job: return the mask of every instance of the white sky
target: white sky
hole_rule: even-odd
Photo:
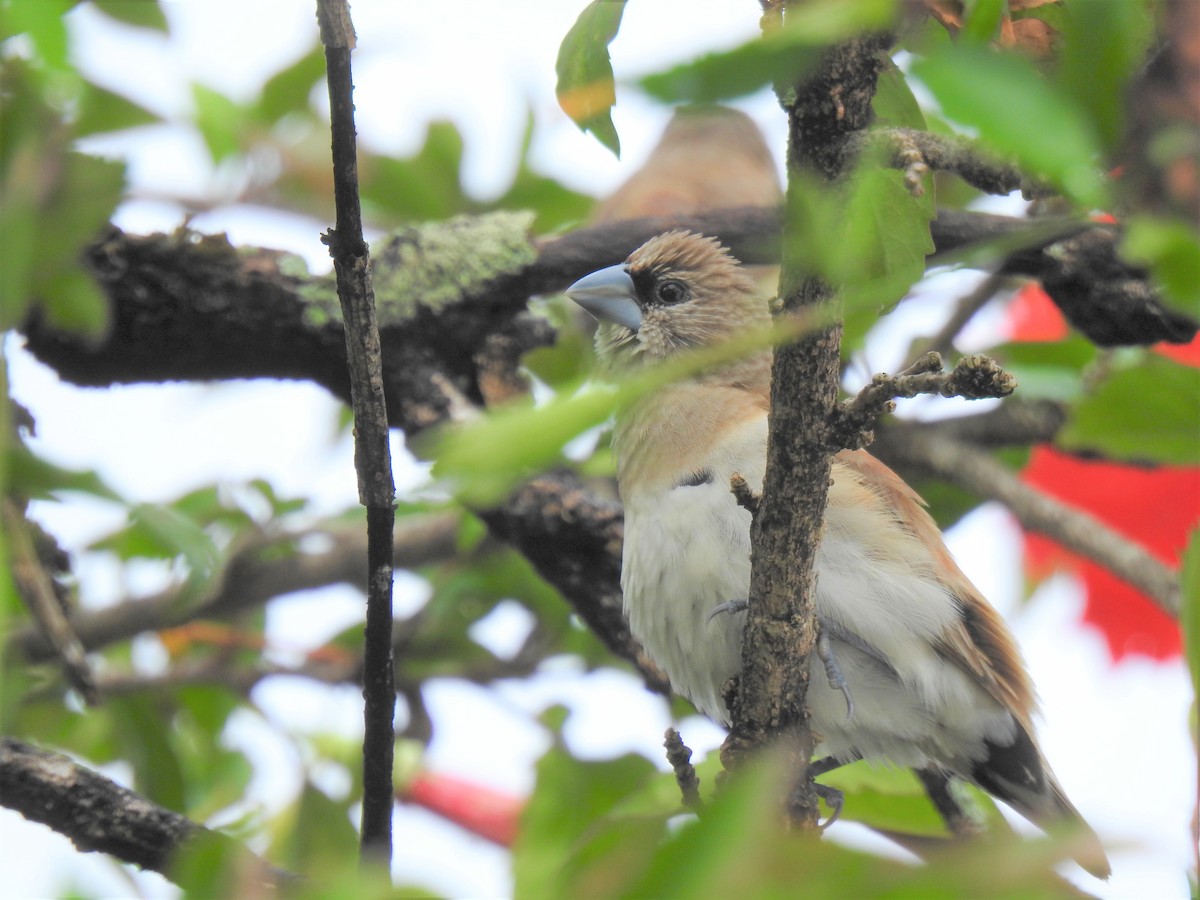
[[[1186,726],[1190,697],[1182,665],[1135,659],[1113,669],[1100,638],[1077,625],[1082,599],[1077,585],[1065,577],[1046,584],[1028,605],[1018,607],[1021,583],[1018,531],[1003,511],[988,507],[968,518],[948,539],[966,572],[1011,620],[1044,701],[1043,746],[1071,798],[1112,847],[1114,878],[1106,886],[1067,866],[1063,871],[1102,898],[1185,897],[1196,764]],[[625,88],[614,116],[625,152],[621,163],[561,115],[553,98],[555,53],[584,0],[464,0],[455,4],[354,0],[352,9],[360,42],[354,58],[359,134],[373,149],[405,155],[417,149],[430,118],[451,118],[465,134],[467,188],[483,196],[501,192],[512,169],[526,108],[537,117],[534,164],[580,190],[602,195],[633,169],[653,144],[670,113]],[[95,468],[128,498],[161,501],[201,484],[266,477],[284,494],[317,496],[319,508],[333,512],[356,502],[349,441],[333,439],[336,403],[307,384],[250,383],[80,390],[65,384],[8,342],[13,392],[38,418],[38,449],[62,465]],[[173,27],[170,40],[117,27],[85,7],[71,14],[80,64],[98,80],[172,119],[185,113],[192,79],[241,98],[308,47],[315,30],[314,4],[273,0],[180,0],[164,4]],[[662,765],[659,742],[669,719],[666,706],[620,674],[591,675],[552,667],[529,683],[509,684],[494,693],[446,681],[432,686],[429,699],[439,728],[426,760],[431,767],[517,792],[527,791],[546,739],[528,718],[553,702],[571,705],[567,736],[579,752],[601,757],[637,749]],[[634,0],[612,52],[618,78],[648,72],[700,52],[734,45],[757,30],[756,0]],[[502,896],[512,891],[505,853],[423,812],[405,810],[396,817],[396,874],[453,896]],[[0,857],[7,860],[0,898],[49,895],[75,884],[91,895],[122,896],[135,891],[103,858],[77,855],[61,837],[0,810]],[[129,159],[136,194],[207,193],[226,176],[214,174],[198,134],[166,125],[98,141],[91,146]],[[254,695],[271,718],[303,732],[335,727],[349,737],[361,733],[357,691],[276,681]],[[318,234],[329,224],[234,207],[198,216],[192,227],[229,233],[232,241],[285,248],[306,256],[313,268],[329,268]],[[346,589],[276,603],[267,622],[273,646],[311,647],[359,616],[360,598]],[[272,809],[290,798],[302,760],[253,716],[244,716],[228,737],[260,764],[250,800]],[[73,502],[38,506],[38,516],[74,550],[120,522],[120,512],[95,503]],[[123,583],[111,566],[77,555],[86,603],[101,604],[154,585],[157,574],[147,571]],[[180,210],[154,199],[125,204],[117,220],[130,231],[170,230],[181,223]],[[869,349],[872,368],[891,367],[923,311],[938,308],[939,298],[929,296]],[[742,104],[782,148],[784,121],[772,97],[762,94]],[[502,607],[478,636],[504,645],[527,626],[520,613]],[[720,731],[698,717],[683,723],[684,737],[701,752],[719,745]],[[156,897],[176,894],[162,879],[138,874],[136,888]],[[419,487],[423,470],[415,465],[398,473],[401,492]],[[398,590],[397,606],[419,602],[408,580]],[[138,657],[148,666],[158,665],[151,641],[142,643]],[[852,826],[838,824],[830,836],[867,840]],[[338,791],[338,773],[324,772],[322,785]],[[477,756],[480,731],[487,734],[488,757]]]

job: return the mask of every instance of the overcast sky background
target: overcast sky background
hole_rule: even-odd
[[[1019,532],[1004,511],[988,506],[949,534],[950,547],[974,582],[1010,618],[1043,699],[1042,745],[1071,798],[1110,845],[1115,872],[1107,886],[1066,865],[1064,873],[1103,898],[1186,897],[1196,768],[1187,726],[1190,694],[1182,664],[1133,659],[1113,668],[1100,637],[1077,624],[1083,598],[1074,580],[1056,577],[1023,606]],[[357,0],[351,5],[360,43],[354,57],[359,139],[377,150],[408,156],[420,146],[429,119],[450,117],[464,134],[467,188],[482,197],[499,195],[512,173],[527,109],[535,115],[534,164],[578,189],[599,195],[617,185],[649,151],[671,112],[625,88],[614,115],[625,153],[620,162],[566,119],[554,101],[554,61],[560,41],[585,3],[556,0],[467,0],[453,4]],[[311,384],[252,383],[131,387],[89,392],[64,384],[8,341],[13,393],[38,419],[38,450],[62,465],[95,469],[130,500],[165,501],[201,484],[267,477],[282,495],[315,496],[319,510],[335,513],[357,500],[349,440],[336,438],[337,403]],[[98,81],[173,119],[186,114],[195,80],[239,98],[251,97],[263,80],[309,48],[315,32],[313,2],[164,2],[173,30],[169,38],[117,26],[85,6],[70,14],[80,65]],[[430,702],[438,729],[427,759],[432,767],[518,793],[531,789],[534,762],[547,743],[528,717],[553,702],[572,706],[566,734],[575,749],[598,758],[637,749],[664,766],[659,741],[670,720],[666,705],[623,674],[583,675],[564,666],[492,693],[448,681],[432,686]],[[616,75],[625,78],[749,38],[758,29],[756,0],[633,0],[612,51]],[[219,183],[198,133],[168,124],[93,141],[89,148],[128,159],[135,195],[118,213],[117,223],[131,232],[169,231],[182,223],[182,210],[155,198],[164,194],[203,195]],[[87,894],[177,896],[175,889],[157,876],[116,877],[104,860],[77,854],[63,838],[0,809],[0,856],[8,861],[0,899],[56,894],[76,884]],[[511,890],[506,853],[418,809],[396,815],[396,875],[454,896],[501,896]],[[356,740],[361,731],[360,697],[355,689],[330,689],[276,679],[257,688],[255,698],[272,719],[300,731],[336,730]],[[318,234],[331,223],[234,206],[198,215],[189,224],[202,232],[228,232],[231,241],[287,249],[304,256],[315,271],[330,268]],[[346,588],[276,603],[268,620],[269,641],[280,652],[305,650],[361,617],[361,596]],[[288,801],[303,762],[259,720],[245,715],[229,735],[260,764],[248,803],[274,808]],[[74,551],[122,521],[119,509],[74,499],[60,504],[36,504],[36,516]],[[86,603],[103,604],[160,585],[161,573],[148,567],[125,581],[101,560],[75,555]],[[923,313],[944,307],[945,297],[926,290],[868,350],[871,369],[894,368],[910,333],[929,330]],[[515,604],[496,611],[476,637],[497,646],[514,646],[529,624]],[[785,122],[770,94],[742,103],[780,150]],[[694,717],[681,725],[687,741],[702,752],[720,744],[720,729]],[[425,469],[410,462],[396,472],[400,493],[420,489]],[[401,576],[396,608],[409,610],[424,600],[414,580]],[[141,641],[137,658],[148,670],[160,664],[152,641]],[[868,841],[861,828],[838,823],[829,837]],[[330,792],[340,790],[337,772],[322,775]],[[937,287],[960,291],[963,282],[946,277]],[[908,412],[932,409],[913,400]]]

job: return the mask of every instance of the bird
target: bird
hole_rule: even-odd
[[[605,223],[651,216],[686,215],[714,209],[742,206],[776,207],[783,198],[777,165],[762,130],[750,116],[730,107],[700,103],[677,108],[649,156],[622,184],[596,206],[590,218],[593,223]]]
[[[1080,835],[1077,861],[1100,878],[1111,872],[1100,841],[1065,794],[1038,745],[1033,721],[1038,700],[1014,638],[1002,618],[956,565],[922,499],[897,474],[864,450],[842,450],[833,456],[827,507],[815,561],[818,652],[812,656],[807,702],[817,743],[818,774],[862,758],[915,768],[935,767],[973,783],[1045,829],[1073,825]],[[723,687],[739,671],[750,580],[750,515],[729,490],[735,473],[760,492],[765,474],[772,353],[767,349],[668,384],[617,410],[612,439],[626,524],[620,581],[630,629],[678,692],[714,721],[729,727]],[[678,229],[652,237],[622,263],[597,270],[573,283],[565,293],[599,321],[595,338],[599,365],[609,377],[632,372],[771,324],[771,312],[743,266],[716,238]]]

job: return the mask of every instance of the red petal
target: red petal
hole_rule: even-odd
[[[524,805],[524,799],[445,774],[426,772],[416,776],[400,794],[400,799],[426,808],[478,835],[506,847],[511,845],[517,833],[520,814]]]
[[[1088,511],[1115,530],[1136,541],[1166,563],[1176,564],[1192,527],[1200,520],[1200,467],[1163,467],[1148,469],[1102,461],[1081,460],[1042,446],[1035,448],[1022,478],[1046,493]],[[1026,557],[1031,573],[1039,577],[1060,566],[1079,572],[1088,588],[1085,618],[1103,631],[1115,660],[1133,652],[1168,659],[1182,652],[1179,626],[1148,599],[1101,567],[1082,558],[1042,536],[1029,533],[1026,538]]]
[[[1064,339],[1068,334],[1068,327],[1060,311],[1038,282],[1029,282],[1018,290],[1008,308],[1008,331],[1013,339],[1027,341],[1050,341]]]

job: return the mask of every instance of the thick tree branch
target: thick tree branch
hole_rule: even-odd
[[[159,805],[64,756],[6,737],[0,739],[0,804],[69,838],[81,852],[101,852],[172,878],[172,862],[191,847],[210,843],[219,846],[236,867],[239,885],[250,895],[296,882],[298,877],[275,868],[236,842]]]
[[[620,571],[623,536],[623,513],[620,504],[595,497],[569,472],[547,472],[531,480],[512,495],[501,508],[480,514],[494,534],[516,546],[547,581],[557,588],[596,635],[618,656],[633,664],[650,690],[670,696],[669,682],[632,635],[622,610]]]
[[[329,279],[296,275],[294,259],[274,251],[232,247],[224,238],[189,235],[133,237],[114,230],[90,248],[87,263],[111,299],[113,327],[103,340],[88,343],[35,317],[24,326],[30,349],[67,379],[88,386],[187,379],[203,380],[263,377],[308,379],[349,401],[344,335]],[[677,226],[719,236],[747,264],[779,261],[779,212],[773,209],[744,208],[691,216],[644,219],[596,226],[535,243],[522,231],[525,220],[493,216],[409,230],[391,239],[376,256],[376,282],[380,287],[385,390],[390,424],[412,434],[444,419],[457,398],[483,402],[475,360],[492,334],[507,335],[516,350],[528,350],[554,340],[546,322],[521,314],[530,295],[558,290],[598,266],[620,261],[648,237]],[[1042,222],[944,210],[931,225],[936,248],[933,261],[985,241],[1010,241],[1034,227],[1042,234],[1035,246],[1009,254],[1001,269],[1009,274],[1041,278],[1075,324],[1104,343],[1187,342],[1196,333],[1197,323],[1162,306],[1142,271],[1123,264],[1116,255],[1116,231],[1111,226],[1066,224],[1047,240]],[[460,271],[466,249],[494,263],[431,298],[428,287],[437,272]],[[396,283],[392,271],[427,271],[429,276]],[[453,237],[457,241],[452,259],[445,257]]]
[[[816,552],[822,531],[830,474],[831,431],[840,377],[840,324],[777,348],[772,369],[766,476],[751,528],[752,564],[749,605],[742,645],[742,669],[730,701],[731,729],[720,754],[727,768],[743,764],[747,755],[771,742],[787,755],[791,783],[784,786],[783,808],[791,824],[809,830],[817,825],[818,804],[808,768],[816,741],[809,728],[806,704],[810,655],[816,642],[815,592]],[[800,84],[776,86],[789,121],[788,205],[798,204],[802,172],[816,170],[831,184],[845,176],[847,137],[866,128],[886,38],[876,36],[851,41],[828,50],[815,73]],[[832,301],[832,289],[816,277],[796,249],[805,235],[796,233],[785,240],[779,289],[785,313],[803,312]]]

